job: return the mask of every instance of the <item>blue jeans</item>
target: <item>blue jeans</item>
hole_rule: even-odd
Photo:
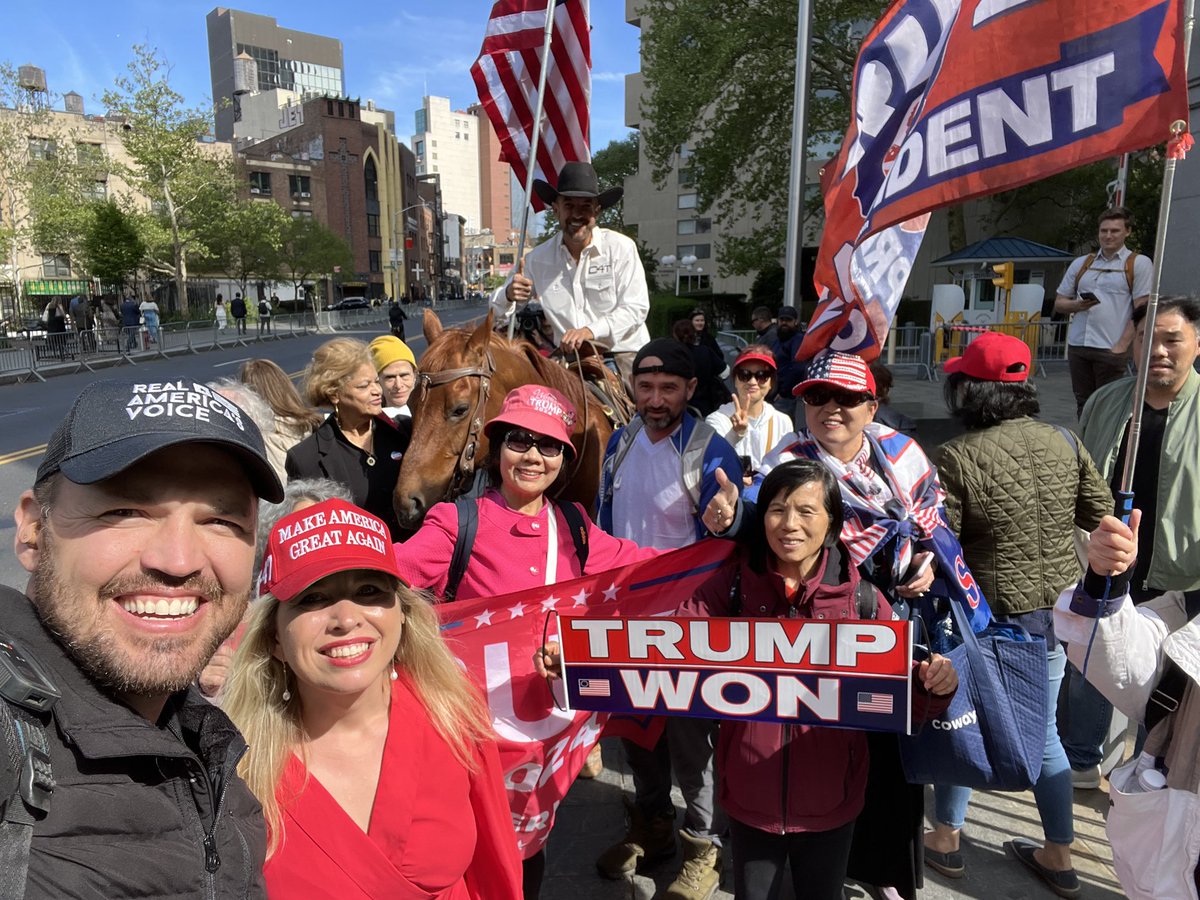
[[[1069,764],[1058,735],[1057,722],[1057,699],[1066,663],[1065,651],[1051,633],[1047,634],[1048,690],[1046,740],[1041,771],[1033,790],[1046,842],[1069,844],[1074,840],[1073,819],[1073,789]],[[935,819],[939,823],[955,829],[962,829],[972,791],[966,787],[937,785],[935,789]],[[1023,625],[1032,633],[1043,633],[1026,618],[1052,611],[1040,610],[1023,616],[1004,617]]]
[[[1072,769],[1085,770],[1099,765],[1102,760],[1102,750],[1110,728],[1113,708],[1109,701],[1082,676],[1074,664],[1068,664],[1063,689],[1059,699],[1060,733],[1062,744]]]

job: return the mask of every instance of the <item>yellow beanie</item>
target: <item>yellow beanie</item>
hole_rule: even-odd
[[[376,338],[370,342],[369,348],[377,373],[394,363],[398,361],[406,361],[416,369],[416,362],[414,354],[404,341],[392,335],[384,335]]]

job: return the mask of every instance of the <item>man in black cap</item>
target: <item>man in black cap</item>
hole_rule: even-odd
[[[0,897],[48,898],[93,896],[264,897],[265,830],[259,805],[235,771],[246,745],[225,715],[202,699],[192,683],[213,652],[238,624],[246,608],[251,586],[258,498],[279,501],[283,494],[257,428],[237,406],[201,384],[174,379],[157,383],[95,382],[84,389],[50,440],[32,489],[20,495],[15,513],[15,553],[30,576],[25,594],[0,586],[0,665],[15,673],[0,690],[0,731],[0,797],[6,825],[0,832]]]
[[[593,341],[611,350],[624,380],[628,381],[634,355],[650,338],[645,324],[649,309],[648,285],[636,244],[627,236],[595,225],[599,211],[621,199],[623,188],[618,187],[600,191],[594,167],[584,162],[567,162],[559,174],[556,188],[537,178],[532,183],[537,196],[553,208],[561,227],[561,238],[545,241],[530,251],[518,265],[509,281],[492,295],[492,306],[509,315],[516,305],[538,298],[558,344],[565,351],[575,351],[583,341]]]
[[[800,325],[799,314],[794,306],[786,305],[780,307],[777,315],[776,338],[772,346],[772,350],[777,364],[778,391],[777,398],[772,402],[776,409],[794,418],[795,414],[796,400],[792,395],[793,388],[804,380],[808,365],[796,360],[796,354],[805,334]]]
[[[668,550],[686,546],[710,534],[701,517],[723,486],[733,485],[733,504],[715,503],[713,515],[722,535],[733,535],[741,521],[741,463],[734,449],[703,421],[687,412],[687,404],[697,386],[690,347],[669,338],[647,343],[637,354],[633,366],[633,386],[638,415],[610,439],[604,460],[597,522],[608,532],[644,545]],[[677,878],[662,896],[675,900],[701,900],[712,896],[720,880],[722,816],[716,802],[714,770],[715,721],[690,718],[667,718],[664,737],[652,751],[625,740],[625,752],[634,775],[635,793],[628,835],[597,859],[599,873],[614,880],[631,874],[642,864],[673,857],[675,813],[670,795],[673,770],[684,796],[683,863]]]

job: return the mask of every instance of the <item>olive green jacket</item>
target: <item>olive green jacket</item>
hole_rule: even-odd
[[[939,447],[932,455],[946,498],[945,509],[951,528],[958,534],[968,566],[993,610],[999,614],[1014,614],[1053,607],[1062,589],[1078,580],[1082,571],[1075,548],[1075,526],[1091,531],[1114,508],[1111,492],[1084,446],[1053,426],[1023,416],[995,426],[969,431]]]
[[[1188,591],[1200,588],[1200,374],[1192,371],[1168,410],[1160,459],[1157,506],[1159,525],[1156,530],[1151,564],[1144,588],[1165,591],[1171,590]],[[1096,460],[1106,479],[1110,481],[1127,424],[1132,414],[1132,400],[1135,378],[1128,377],[1102,387],[1087,401],[1080,422],[1080,432],[1084,445]]]

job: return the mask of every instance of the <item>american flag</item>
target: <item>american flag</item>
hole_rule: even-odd
[[[866,393],[874,393],[867,382],[868,366],[863,358],[854,354],[825,350],[820,353],[812,360],[804,383],[823,381],[832,383],[851,391]]]
[[[578,679],[578,692],[580,696],[609,697],[611,693],[610,688],[610,683],[608,679],[596,679]]]
[[[893,714],[893,699],[892,695],[884,693],[860,692],[857,695],[857,711],[861,713]]]
[[[590,161],[590,49],[589,0],[498,0],[493,7],[481,51],[471,70],[480,101],[501,143],[501,160],[510,164],[523,185],[526,180],[526,163],[532,139],[537,98],[537,84],[541,68],[540,51],[543,44],[546,2],[555,2],[549,69],[547,73],[542,130],[533,174],[553,186],[565,161]],[[536,195],[529,198],[537,210],[543,207]]]

